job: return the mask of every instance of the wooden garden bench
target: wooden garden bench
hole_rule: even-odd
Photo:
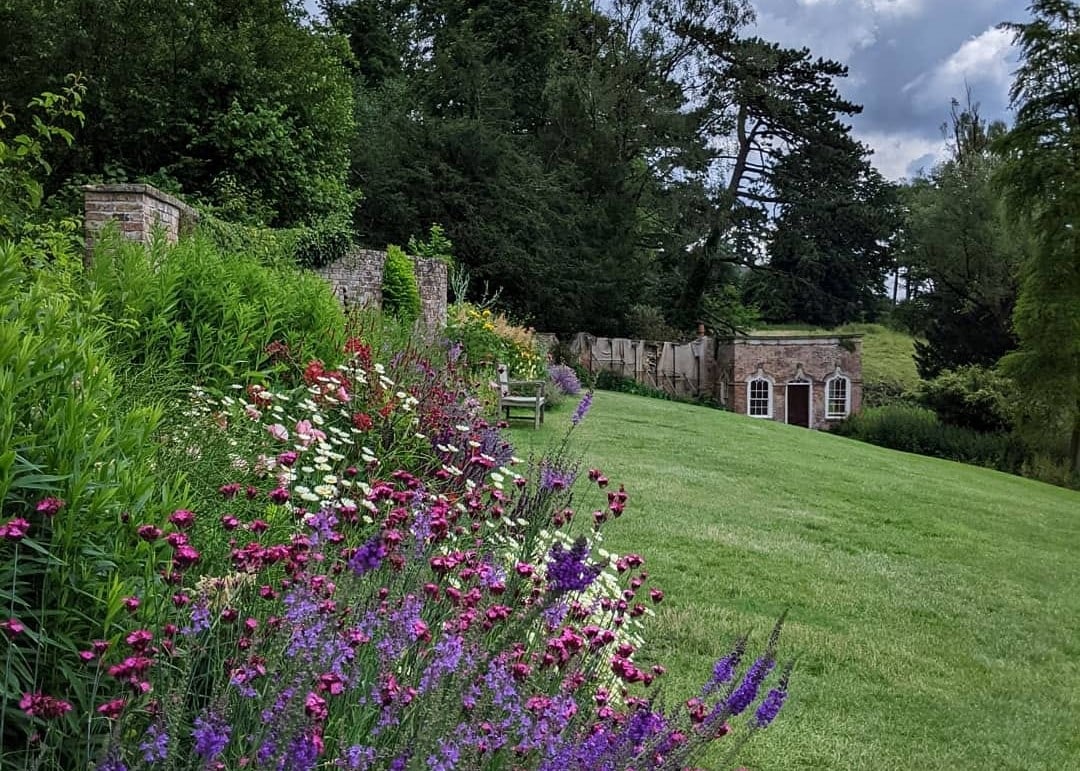
[[[539,428],[543,423],[544,418],[545,394],[546,380],[513,380],[509,379],[508,367],[504,364],[499,364],[497,368],[498,374],[498,408],[500,412],[504,412],[508,421],[511,417],[511,409],[526,409],[531,411],[534,423],[534,428]]]

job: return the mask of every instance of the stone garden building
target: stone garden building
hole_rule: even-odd
[[[769,419],[805,427],[823,429],[860,409],[862,392],[861,335],[814,333],[762,334],[722,338],[703,336],[684,344],[613,338],[598,338],[583,333],[576,336],[569,348],[580,365],[595,373],[607,370],[678,397],[710,399],[732,411],[758,419]]]

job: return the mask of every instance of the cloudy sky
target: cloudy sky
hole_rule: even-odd
[[[758,14],[756,34],[790,47],[808,47],[814,54],[847,63],[850,77],[839,86],[846,97],[864,106],[864,113],[852,120],[855,135],[874,150],[873,162],[887,179],[911,178],[922,168],[928,169],[943,152],[941,126],[948,118],[951,97],[963,100],[967,82],[984,118],[1011,120],[1006,96],[1017,61],[1009,33],[995,29],[999,21],[1025,21],[1027,0],[753,0]]]

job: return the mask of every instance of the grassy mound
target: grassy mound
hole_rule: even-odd
[[[631,494],[627,514],[606,530],[611,550],[646,552],[656,584],[668,591],[647,648],[670,666],[669,696],[687,698],[699,685],[696,678],[738,633],[752,628],[760,641],[783,609],[790,609],[782,650],[799,656],[791,701],[779,722],[751,744],[744,763],[759,768],[1074,768],[1080,748],[1080,532],[1080,494],[993,471],[878,448],[839,437],[695,406],[599,391],[574,446]],[[558,440],[567,421],[553,414],[544,430],[514,429],[519,456]],[[575,503],[585,518],[593,507],[592,490]]]

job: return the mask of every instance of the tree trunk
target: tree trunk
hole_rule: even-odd
[[[1078,411],[1074,417],[1070,443],[1070,474],[1073,475],[1080,473],[1080,411]]]

